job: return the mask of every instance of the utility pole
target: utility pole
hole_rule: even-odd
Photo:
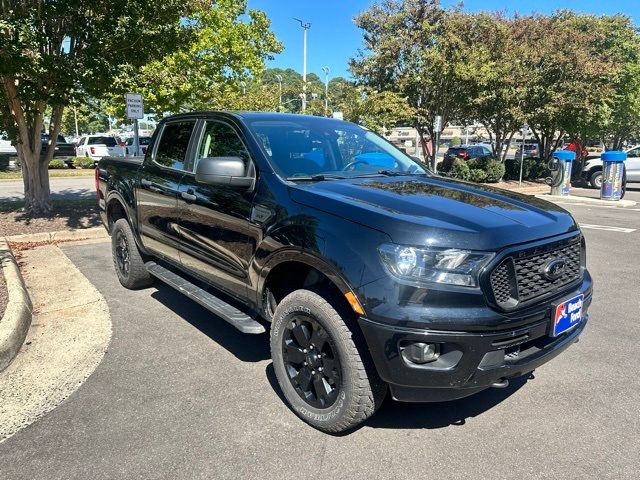
[[[279,84],[279,111],[282,111],[282,87],[283,77],[280,75],[279,74],[275,75],[275,77],[277,80]]]
[[[325,75],[325,116],[328,116],[328,78],[329,72],[330,70],[328,66],[325,66],[321,68]]]
[[[79,131],[78,127],[77,110],[75,104],[73,107],[74,116],[75,126],[76,141],[78,137],[79,139]]]
[[[294,17],[294,21],[295,20],[299,22],[303,30],[303,82],[302,105],[302,113],[305,113],[306,109],[306,96],[307,86],[306,82],[307,64],[307,32],[311,27],[311,23],[306,23],[299,19]]]

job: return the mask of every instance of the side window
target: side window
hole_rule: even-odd
[[[155,162],[163,166],[180,170],[184,169],[189,142],[195,123],[195,121],[186,121],[170,123],[165,125],[162,131],[155,157]]]
[[[215,121],[209,121],[206,124],[202,139],[197,151],[196,163],[200,158],[215,157],[241,157],[247,166],[250,158],[249,153],[238,134],[229,125]]]

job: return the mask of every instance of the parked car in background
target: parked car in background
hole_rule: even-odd
[[[63,158],[68,167],[72,168],[73,164],[72,159],[76,154],[76,146],[72,143],[68,143],[62,135],[58,135],[54,147],[54,151],[53,158]],[[49,134],[42,133],[41,138],[42,145],[41,152],[41,157],[45,156],[49,147],[49,142],[50,138]]]
[[[600,156],[592,156],[587,158],[580,175],[581,179],[588,183],[594,188],[600,189],[602,185],[602,177],[603,163]],[[627,183],[640,183],[640,146],[636,146],[625,150],[628,158],[625,162],[626,176]]]
[[[16,155],[17,152],[15,148],[11,143],[11,141],[8,136],[5,132],[0,131],[0,155],[4,154],[7,155]]]
[[[135,156],[134,138],[129,136],[124,143],[125,145],[125,156]],[[151,136],[139,136],[140,155],[143,156],[146,154],[147,148],[151,140]]]
[[[121,157],[125,155],[125,147],[121,146],[118,137],[107,135],[88,135],[82,137],[79,142],[76,149],[76,155],[90,158],[97,162],[102,158],[108,156],[117,157]]]
[[[540,150],[539,145],[534,143],[530,143],[528,144],[524,144],[524,157],[530,157],[539,158],[541,153]],[[523,147],[521,144],[516,151],[515,158],[520,158],[522,155],[522,151]]]
[[[461,145],[456,147],[451,147],[446,151],[445,156],[448,157],[457,157],[462,159],[481,158],[489,157],[493,156],[492,150],[486,146],[482,145]]]

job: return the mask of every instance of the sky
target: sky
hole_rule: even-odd
[[[272,61],[268,62],[268,67],[292,68],[302,73],[303,65],[303,32],[299,23],[292,19],[296,17],[312,24],[308,34],[308,46],[307,51],[308,73],[314,72],[324,78],[321,68],[327,65],[330,69],[329,78],[337,76],[349,77],[348,68],[348,60],[355,55],[362,46],[362,35],[353,22],[353,18],[371,4],[371,0],[248,0],[249,8],[264,10],[272,22],[272,29],[280,41],[284,44],[285,50]],[[582,12],[598,14],[608,14],[623,13],[633,17],[636,23],[640,22],[640,0],[539,0],[532,2],[523,1],[519,2],[500,0],[466,0],[463,7],[469,11],[502,11],[508,14],[537,12],[548,13],[561,8],[567,8]],[[453,5],[459,2],[453,0],[443,0],[443,5]]]

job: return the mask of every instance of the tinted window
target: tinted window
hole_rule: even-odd
[[[89,145],[94,145],[103,144],[107,146],[108,147],[114,147],[117,145],[117,141],[114,137],[106,136],[100,136],[98,137],[89,137],[88,142]]]
[[[163,129],[156,153],[155,161],[161,165],[175,169],[183,169],[186,158],[189,142],[195,121],[182,121],[184,122],[167,123]]]
[[[234,130],[229,125],[213,121],[207,122],[203,136],[197,152],[197,157],[196,161],[202,158],[213,157],[239,157],[243,159],[246,165],[249,160],[249,154],[240,138]]]

